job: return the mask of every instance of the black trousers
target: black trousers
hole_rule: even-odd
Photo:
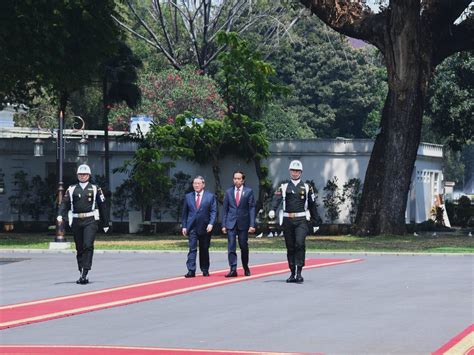
[[[287,256],[289,268],[293,270],[297,266],[303,267],[305,264],[305,239],[309,232],[309,226],[307,221],[305,217],[291,218],[284,217],[282,224],[287,251]]]
[[[237,266],[237,256],[236,249],[237,239],[241,252],[242,267],[248,268],[249,258],[248,235],[248,229],[240,230],[236,228],[227,230],[228,244],[228,257],[229,265],[231,270],[236,270]]]
[[[98,221],[95,220],[94,217],[88,217],[83,219],[78,218],[74,218],[71,228],[73,233],[76,247],[76,255],[79,272],[83,269],[91,270],[94,248],[94,243],[96,235],[98,228]]]
[[[189,233],[188,240],[189,249],[186,264],[189,271],[196,271],[196,259],[199,246],[199,264],[201,271],[208,271],[210,266],[209,250],[211,238],[211,233],[197,234],[193,228]]]

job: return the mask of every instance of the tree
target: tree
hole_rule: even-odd
[[[301,124],[309,127],[314,137],[323,138],[333,138],[337,137],[360,138],[371,137],[380,120],[380,113],[387,90],[385,69],[372,46],[354,49],[349,42],[348,38],[333,31],[315,17],[308,17],[297,22],[293,28],[293,41],[282,41],[279,51],[267,58],[276,68],[277,76],[292,92],[276,100],[290,115],[296,116]]]
[[[382,7],[380,13],[375,13],[366,6],[364,1],[316,0],[299,0],[330,27],[340,33],[369,42],[378,48],[383,54],[387,70],[389,88],[382,114],[380,132],[376,138],[366,174],[361,202],[356,221],[358,233],[371,235],[380,234],[405,234],[405,214],[407,198],[421,133],[423,111],[428,89],[435,67],[448,57],[457,52],[474,48],[474,17],[471,11],[459,20],[461,14],[470,6],[471,0],[390,0],[386,7]]]
[[[218,43],[226,46],[226,50],[219,55],[220,69],[218,75],[227,107],[228,117],[231,123],[232,137],[230,149],[254,162],[256,173],[259,180],[259,194],[257,202],[257,210],[262,206],[264,197],[271,185],[268,179],[268,169],[262,166],[262,160],[269,155],[269,144],[265,134],[265,126],[260,122],[263,113],[275,95],[274,94],[287,92],[286,88],[275,83],[271,80],[275,75],[275,70],[271,64],[263,60],[258,52],[251,50],[248,42],[239,38],[238,34],[219,32],[218,37]]]
[[[275,140],[292,139],[311,138],[315,136],[306,123],[300,122],[298,116],[293,112],[289,111],[287,107],[283,107],[283,104],[277,103],[272,103],[264,111],[261,121],[265,127],[265,132],[267,137],[270,141]]]
[[[2,19],[2,30],[0,34],[0,50],[2,54],[0,61],[0,72],[2,79],[0,90],[2,98],[10,96],[10,87],[23,89],[23,93],[34,88],[37,92],[43,88],[57,100],[59,110],[64,112],[71,93],[89,83],[97,76],[98,65],[116,50],[117,40],[120,36],[120,28],[110,16],[115,13],[115,2],[111,0],[90,1],[82,0],[43,0],[35,1],[33,6],[30,0],[15,1],[2,2],[2,13],[9,15]]]
[[[226,47],[216,43],[216,38],[218,31],[244,33],[250,29],[259,28],[265,35],[266,41],[281,37],[281,33],[286,34],[286,29],[292,25],[294,19],[285,17],[284,7],[270,3],[261,3],[257,4],[246,0],[225,0],[221,1],[203,0],[191,1],[187,0],[179,1],[175,0],[167,1],[153,0],[145,3],[139,1],[125,0],[129,10],[128,18],[124,19],[113,16],[120,25],[136,37],[154,48],[165,57],[170,64],[176,69],[181,70],[184,64],[193,64],[203,71],[207,71],[210,65]]]
[[[474,141],[474,119],[473,115],[474,109],[474,57],[472,52],[458,53],[447,59],[436,68],[436,73],[430,86],[429,97],[426,113],[431,118],[430,128],[441,137],[449,147],[455,150],[461,150],[462,146]]]
[[[128,107],[133,108],[137,107],[139,103],[141,95],[140,90],[136,84],[137,78],[137,71],[142,63],[132,52],[130,48],[123,42],[119,42],[117,54],[106,59],[100,66],[100,70],[102,81],[103,119],[104,141],[104,155],[105,189],[110,194],[109,138],[108,134],[109,126],[109,114],[112,104],[124,101]],[[110,212],[110,204],[108,210]]]
[[[131,181],[131,185],[134,191],[132,202],[140,208],[144,221],[151,221],[152,213],[153,209],[159,209],[167,199],[171,185],[170,177],[168,176],[170,168],[174,166],[173,161],[164,161],[165,153],[154,144],[153,140],[141,137],[138,139],[139,147],[131,160],[127,160],[122,167],[114,169],[114,172],[128,173]]]
[[[185,144],[192,153],[188,158],[202,165],[207,163],[211,164],[213,174],[215,182],[215,193],[219,202],[222,202],[224,194],[220,180],[220,167],[219,160],[224,154],[223,147],[228,144],[229,136],[229,123],[228,119],[220,120],[204,119],[202,122],[197,120],[197,118],[187,111],[186,113],[177,117],[176,124],[179,130],[180,142]]]
[[[172,179],[172,187],[170,191],[170,196],[169,203],[168,207],[170,210],[171,215],[175,218],[177,223],[180,223],[182,216],[182,210],[184,197],[186,193],[190,191],[191,186],[190,179],[191,181],[191,176],[181,171],[175,173]]]
[[[22,217],[30,211],[31,203],[31,193],[30,188],[31,184],[27,176],[28,174],[21,170],[14,174],[14,179],[13,183],[16,188],[16,193],[9,197],[10,205],[17,215],[18,221],[20,222],[22,221]]]
[[[191,67],[185,67],[179,72],[173,69],[164,70],[158,73],[144,72],[140,78],[139,85],[142,95],[141,104],[135,109],[131,109],[122,104],[114,108],[111,113],[111,121],[114,127],[127,126],[130,116],[138,114],[143,114],[153,118],[154,123],[160,125],[173,124],[177,115],[182,114],[186,111],[190,111],[195,115],[199,117],[204,117],[212,119],[222,119],[225,112],[225,107],[222,99],[218,91],[217,83],[207,75],[203,75]]]

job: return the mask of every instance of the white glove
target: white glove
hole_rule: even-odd
[[[103,230],[106,234],[107,233],[109,229],[109,227],[104,227]]]
[[[56,220],[58,221],[56,222],[62,222],[63,220],[62,216],[57,216]]]
[[[318,226],[314,227],[313,228],[313,233],[316,233],[318,231],[320,227]]]
[[[268,216],[270,219],[274,219],[275,217],[275,212],[274,210],[270,210],[268,214]]]

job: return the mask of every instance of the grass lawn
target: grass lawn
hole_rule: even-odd
[[[464,234],[454,233],[439,233],[434,237],[431,232],[419,235],[362,237],[348,235],[334,236],[309,236],[306,240],[307,251],[346,252],[371,252],[458,253],[474,253],[474,237],[470,237]],[[186,238],[179,236],[155,234],[148,235],[113,234],[109,235],[98,234],[95,244],[95,249],[120,250],[178,250],[185,251],[188,247]],[[54,236],[43,234],[0,233],[0,249],[48,249],[50,241],[54,241]],[[256,238],[252,236],[248,239],[251,251],[286,251],[283,237],[265,238]],[[211,243],[211,250],[227,250],[227,238],[220,236],[213,236]],[[67,241],[73,241],[72,235],[66,235]]]

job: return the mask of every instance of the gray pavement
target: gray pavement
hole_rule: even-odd
[[[165,298],[12,328],[0,331],[0,343],[5,344],[59,344],[147,346],[183,348],[299,352],[321,352],[327,354],[430,354],[474,322],[473,255],[400,255],[307,253],[307,258],[364,258],[363,262],[307,270],[303,273],[305,284],[285,284],[286,274],[267,277],[198,291]],[[186,254],[175,252],[139,253],[125,252],[108,252],[96,253],[89,286],[75,285],[77,277],[74,254],[67,252],[20,252],[0,251],[0,303],[3,305],[176,276],[184,274]],[[251,264],[285,261],[285,253],[251,253]],[[217,252],[211,254],[211,271],[227,269],[227,254]]]

